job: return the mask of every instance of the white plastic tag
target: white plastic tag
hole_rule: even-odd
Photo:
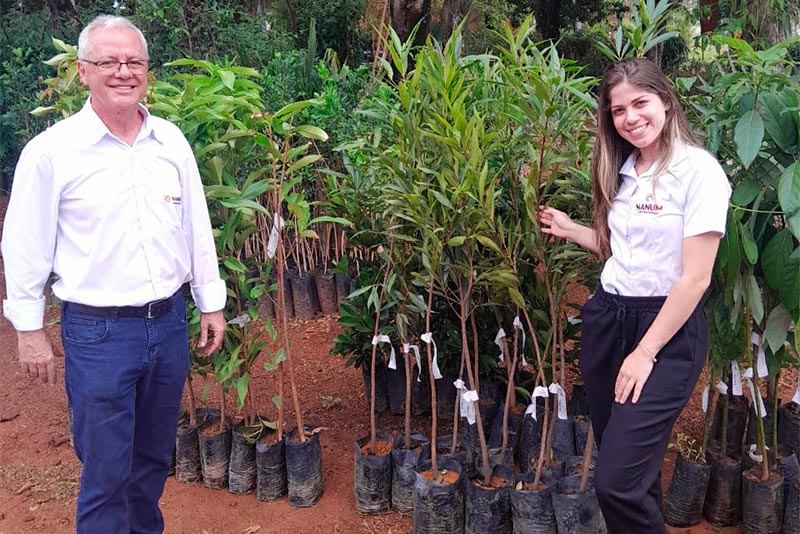
[[[279,229],[283,229],[285,222],[283,218],[277,214],[274,214],[273,219],[273,225],[270,234],[267,247],[267,255],[270,259],[274,258],[276,252],[279,236]]]
[[[530,413],[535,421],[536,419],[537,421],[536,400],[537,397],[547,398],[549,394],[547,388],[543,386],[536,386],[532,394],[532,401],[527,410],[526,409],[526,414]]]
[[[575,316],[569,316],[568,315],[567,320],[570,325],[574,325],[581,324],[582,320],[582,319]]]
[[[731,382],[732,392],[734,396],[742,396],[742,380],[738,362],[732,360],[731,365]]]
[[[390,343],[390,349],[391,349],[389,362],[388,364],[388,368],[393,370],[397,370],[396,356],[394,348],[388,335],[381,335],[377,336],[374,336],[372,340],[372,345],[377,345],[380,343],[385,342]]]
[[[504,362],[504,355],[503,344],[502,340],[507,336],[503,328],[500,328],[495,338],[495,344],[500,348],[500,353],[498,357],[500,362]]]
[[[702,396],[702,411],[706,414],[708,410],[709,396],[709,386],[706,386],[703,391]]]
[[[557,396],[557,405],[558,409],[557,414],[558,418],[562,420],[567,420],[567,412],[565,391],[563,389],[558,383],[554,382],[549,386],[549,391]]]
[[[239,326],[237,327],[243,328],[247,323],[251,321],[250,314],[244,313],[227,321],[227,324],[232,325]]]
[[[756,389],[754,385],[752,380],[753,374],[753,368],[747,368],[743,376],[747,382],[750,391],[752,402],[758,402],[758,409],[761,411],[759,412],[762,418],[766,415],[766,409],[759,391],[757,395]]]
[[[475,424],[476,420],[475,411],[475,405],[474,403],[478,401],[479,397],[477,391],[473,390],[469,390],[462,394],[463,401],[465,402],[465,414],[470,425],[471,424]]]
[[[427,344],[433,344],[433,359],[432,364],[433,378],[437,380],[442,378],[442,375],[439,369],[438,364],[438,358],[437,347],[435,341],[433,341],[432,332],[427,332],[421,336],[421,340]]]
[[[757,373],[759,378],[767,377],[769,373],[766,361],[766,357],[765,350],[763,346],[758,346],[757,367]]]
[[[753,461],[757,463],[761,463],[764,457],[760,454],[755,453],[758,449],[757,444],[751,444],[748,449],[748,455]],[[769,450],[769,447],[766,448]]]
[[[459,401],[459,408],[461,416],[466,416],[467,411],[466,402],[463,394],[466,390],[466,386],[465,382],[461,379],[457,379],[453,384],[460,394],[458,395]]]
[[[515,330],[520,330],[522,337],[521,353],[523,362],[526,364],[528,363],[525,354],[525,349],[526,337],[524,329],[521,321],[519,316],[515,316],[513,322],[513,326]]]
[[[413,350],[418,371],[417,382],[421,382],[421,358],[419,349],[418,345],[414,345],[407,343],[403,343],[403,353],[407,354],[412,350]]]
[[[721,394],[723,395],[727,395],[728,391],[728,386],[723,381],[719,381],[716,386],[717,391]]]

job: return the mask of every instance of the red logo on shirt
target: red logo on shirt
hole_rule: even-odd
[[[645,198],[645,203],[637,203],[636,206],[637,211],[641,213],[649,213],[656,214],[663,209],[663,205],[657,203],[657,200],[654,194],[648,194]]]

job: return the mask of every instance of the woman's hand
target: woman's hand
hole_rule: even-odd
[[[572,234],[576,224],[572,220],[566,213],[551,207],[545,206],[539,206],[539,221],[541,225],[541,232],[547,234],[553,235],[557,237],[568,239],[572,239]]]
[[[631,393],[633,393],[631,400],[634,405],[638,402],[641,392],[652,371],[655,361],[638,347],[625,358],[618,374],[615,386],[615,401],[621,404],[626,402]]]

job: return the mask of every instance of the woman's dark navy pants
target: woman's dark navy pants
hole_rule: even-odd
[[[654,534],[667,533],[661,511],[661,492],[660,469],[669,441],[673,425],[691,395],[705,361],[708,348],[707,324],[702,306],[698,306],[684,325],[662,349],[636,405],[629,399],[623,405],[614,401],[615,382],[624,358],[633,351],[654,320],[666,297],[622,297],[599,290],[582,308],[582,324],[580,369],[586,385],[592,421],[599,448],[594,485],[610,534]]]

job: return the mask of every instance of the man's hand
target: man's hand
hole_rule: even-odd
[[[200,320],[200,331],[198,343],[198,347],[201,348],[206,356],[210,355],[221,346],[226,325],[222,310],[209,313],[201,313]]]
[[[634,351],[627,356],[624,361],[618,374],[615,387],[615,401],[623,405],[632,393],[632,403],[637,404],[640,394],[653,369],[654,361],[637,347]]]
[[[17,333],[19,360],[23,371],[31,378],[39,378],[42,383],[56,384],[56,374],[53,349],[50,342],[45,333],[44,329],[31,331],[18,331]]]

